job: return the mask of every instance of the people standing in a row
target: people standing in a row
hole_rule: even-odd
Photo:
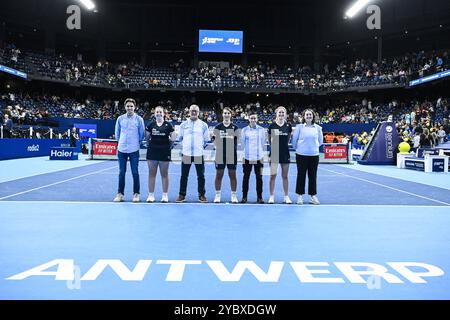
[[[216,173],[215,182],[215,186],[216,194],[214,199],[214,203],[221,203],[221,186],[225,168],[227,168],[230,180],[231,192],[231,203],[238,203],[237,194],[237,179],[236,175],[237,161],[237,148],[240,131],[236,125],[231,122],[232,112],[230,108],[225,107],[222,112],[223,122],[216,125],[213,132],[213,136],[216,149],[215,160]]]
[[[161,201],[163,203],[168,203],[168,196],[169,180],[168,173],[171,156],[172,143],[175,139],[174,129],[171,123],[170,123],[164,119],[164,110],[162,106],[157,106],[154,112],[155,120],[150,123],[146,128],[147,136],[147,153],[146,157],[149,171],[148,184],[149,196],[148,194],[147,202],[151,203],[155,201],[154,191],[155,189],[155,183],[158,167],[160,172],[162,184],[162,189],[163,193]]]
[[[135,113],[136,102],[133,98],[128,98],[124,102],[126,113],[118,117],[115,127],[115,136],[118,141],[117,154],[119,166],[119,173],[118,192],[114,200],[116,202],[120,202],[124,201],[125,178],[128,158],[129,159],[133,178],[133,202],[140,202],[140,184],[138,167],[139,161],[139,156],[140,142],[144,139],[145,127],[142,117]]]
[[[274,196],[276,176],[277,176],[278,167],[280,164],[281,169],[284,197],[283,203],[291,204],[292,202],[288,194],[288,179],[290,160],[289,143],[292,131],[292,126],[286,122],[287,110],[281,106],[275,110],[276,118],[274,122],[268,127],[268,137],[270,148],[270,195],[268,203],[272,205],[275,201]]]
[[[319,161],[319,148],[323,143],[323,134],[321,126],[315,124],[315,117],[313,109],[307,109],[303,111],[302,120],[303,123],[297,125],[292,140],[292,145],[296,153],[297,172],[296,191],[298,197],[297,204],[303,204],[303,196],[305,193],[306,174],[308,174],[308,193],[310,196],[309,202],[312,204],[320,204],[317,195],[317,173]]]
[[[269,159],[270,163],[270,194],[268,203],[275,203],[275,185],[278,168],[280,165],[284,195],[283,203],[290,204],[288,185],[288,177],[290,161],[289,142],[293,129],[286,120],[287,112],[283,106],[276,109],[276,119],[269,127],[268,134],[262,126],[258,125],[258,117],[256,112],[249,112],[249,124],[240,131],[232,122],[232,111],[228,108],[223,109],[223,122],[214,127],[213,136],[216,149],[215,164],[216,170],[214,203],[220,203],[223,175],[227,167],[230,180],[231,192],[231,203],[237,203],[237,180],[236,176],[237,158],[237,146],[240,139],[243,150],[242,204],[247,202],[250,176],[253,168],[255,174],[257,203],[263,204],[263,181],[262,176],[264,165],[265,145],[268,140],[270,147]],[[146,128],[148,143],[147,160],[149,171],[148,184],[149,194],[146,202],[154,202],[155,181],[158,167],[161,175],[163,195],[160,202],[168,202],[169,179],[168,175],[172,144],[176,139],[173,126],[164,119],[164,109],[159,106],[155,108],[155,118],[145,129],[143,119],[135,113],[136,103],[133,99],[126,99],[125,104],[126,114],[119,117],[116,122],[115,134],[118,141],[118,150],[119,176],[118,193],[114,201],[119,202],[124,200],[126,164],[129,158],[133,177],[133,202],[140,202],[140,188],[138,167],[140,143],[143,140]],[[302,123],[296,126],[292,139],[292,145],[296,153],[297,172],[296,191],[298,195],[297,204],[303,204],[305,191],[306,173],[308,176],[308,185],[309,203],[320,204],[317,195],[317,174],[319,159],[319,148],[323,143],[322,129],[315,121],[316,116],[310,108],[302,113]],[[204,149],[210,138],[207,124],[199,119],[199,106],[191,105],[189,109],[189,118],[181,124],[177,140],[182,144],[182,157],[179,195],[175,202],[185,202],[190,168],[193,162],[196,168],[198,198],[200,202],[206,203]]]
[[[241,203],[246,203],[249,189],[249,180],[252,169],[253,167],[256,179],[257,204],[263,204],[264,202],[262,195],[263,185],[262,174],[264,163],[264,147],[266,139],[266,133],[265,129],[257,124],[258,120],[257,112],[249,112],[249,125],[243,128],[241,134],[241,143],[244,149],[243,168],[243,173],[244,173],[242,185],[242,198]]]
[[[190,106],[189,111],[190,118],[182,123],[181,122],[178,140],[182,143],[182,165],[179,194],[179,195],[175,202],[185,202],[189,171],[192,163],[194,163],[196,168],[198,188],[198,198],[200,202],[204,203],[208,202],[205,196],[205,178],[204,173],[205,169],[203,152],[207,142],[210,140],[208,126],[206,123],[199,119],[199,106],[194,104]]]

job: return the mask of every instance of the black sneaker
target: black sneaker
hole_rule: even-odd
[[[199,202],[203,203],[207,203],[208,202],[207,198],[203,195],[200,195],[199,198]]]
[[[181,203],[186,201],[185,198],[185,196],[180,194],[176,200],[177,203]]]
[[[247,198],[245,197],[243,197],[241,201],[241,203],[247,203]]]
[[[264,200],[262,198],[258,198],[257,201],[258,204],[264,204]]]

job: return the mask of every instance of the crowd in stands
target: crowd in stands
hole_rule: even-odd
[[[331,106],[316,106],[312,105],[298,106],[292,104],[286,105],[290,123],[299,123],[301,111],[306,108],[313,108],[317,113],[316,121],[321,124],[334,123],[364,124],[377,123],[384,121],[391,115],[396,123],[401,136],[413,144],[416,133],[426,129],[433,138],[433,144],[441,142],[450,134],[448,122],[449,118],[449,100],[445,98],[440,98],[434,101],[391,101],[387,103],[375,103],[365,98],[358,103],[345,101]],[[4,93],[0,96],[0,116],[4,121],[4,114],[15,124],[16,132],[23,131],[23,135],[27,136],[28,127],[50,126],[57,121],[53,118],[62,118],[114,120],[123,113],[121,101],[115,100],[98,100],[89,98],[81,101],[71,98],[52,95],[39,95]],[[259,122],[267,127],[274,119],[274,111],[280,104],[271,103],[264,105],[258,102],[244,104],[232,104],[223,100],[218,100],[210,105],[201,105],[201,111],[200,118],[211,124],[220,121],[221,110],[227,106],[233,110],[234,114],[233,118],[235,123],[247,123],[250,110],[256,110],[259,116]],[[158,104],[165,108],[167,121],[181,122],[186,119],[190,102],[184,97],[178,101],[164,100],[153,103],[146,101],[140,101],[137,111],[145,120],[152,120],[154,108]],[[354,146],[361,148],[370,140],[370,133],[361,133],[350,136],[338,136],[337,142],[348,141],[352,141]]]
[[[377,123],[386,119],[388,115],[394,115],[394,120],[410,124],[419,119],[428,119],[430,123],[441,122],[449,116],[449,103],[447,99],[441,97],[435,101],[401,101],[393,100],[387,103],[375,103],[365,98],[357,102],[342,101],[336,102],[331,106],[318,106],[310,105],[300,106],[292,104],[285,105],[290,117],[290,121],[295,122],[299,114],[304,108],[309,107],[316,109],[320,116],[319,123]],[[108,120],[115,119],[123,112],[120,100],[87,98],[83,100],[78,100],[71,97],[67,97],[52,95],[0,93],[0,112],[8,113],[15,124],[35,124],[51,117],[85,119],[95,119]],[[234,111],[234,119],[238,121],[246,121],[250,110],[256,110],[259,115],[259,121],[270,124],[274,116],[274,111],[280,105],[276,103],[263,104],[257,101],[244,104],[237,104],[222,100],[218,100],[207,105],[201,105],[201,117],[208,122],[216,122],[222,110],[226,105]],[[149,120],[153,113],[153,108],[157,105],[163,106],[166,110],[168,120],[179,122],[183,120],[187,113],[187,109],[191,102],[184,96],[177,101],[163,100],[156,102],[138,101],[138,114]]]
[[[217,91],[224,87],[240,89],[254,88],[261,89],[317,90],[332,90],[352,87],[388,84],[405,84],[408,80],[449,69],[450,62],[447,51],[419,52],[383,60],[380,64],[367,58],[349,62],[343,62],[334,67],[326,65],[321,73],[317,73],[307,66],[296,69],[289,67],[280,67],[265,63],[258,63],[252,66],[202,63],[197,67],[188,66],[182,59],[171,65],[162,67],[148,67],[132,62],[124,64],[112,64],[102,60],[92,64],[84,61],[79,54],[75,59],[58,54],[48,54],[24,50],[11,45],[0,48],[0,64],[12,67],[37,77],[65,82],[75,82],[81,84],[119,88],[209,88]],[[286,105],[290,122],[295,123],[299,121],[300,112],[307,107],[314,108],[317,112],[317,123],[378,123],[392,115],[402,136],[413,144],[417,144],[416,132],[425,135],[430,135],[430,140],[436,143],[444,139],[443,131],[448,135],[449,104],[447,99],[440,98],[436,101],[404,101],[376,102],[366,99],[356,102],[336,102],[332,105],[320,106],[309,105],[301,106],[292,104]],[[54,124],[52,118],[96,119],[107,120],[115,119],[123,112],[120,101],[112,99],[101,99],[89,98],[82,100],[71,97],[55,95],[0,93],[0,119],[5,122],[5,114],[12,120],[17,136],[28,136],[28,126],[43,127],[42,137],[48,135],[48,128]],[[280,105],[273,103],[261,103],[257,101],[239,104],[219,100],[207,105],[201,105],[201,118],[210,123],[219,122],[222,109],[226,106],[233,108],[235,122],[247,123],[250,110],[257,110],[261,124],[268,125],[273,121],[275,109]],[[150,121],[155,105],[162,105],[166,110],[166,118],[171,121],[180,122],[185,119],[190,102],[185,96],[178,101],[165,100],[156,102],[139,101],[137,113]],[[340,136],[338,140],[347,139],[363,147],[370,138],[370,133],[363,133],[352,137]]]
[[[249,89],[283,89],[297,91],[325,91],[390,84],[405,85],[408,80],[448,69],[450,65],[449,55],[447,51],[426,52],[422,51],[388,59],[384,59],[379,63],[370,59],[360,59],[349,62],[342,62],[332,68],[326,64],[321,72],[314,72],[308,65],[296,69],[291,66],[281,67],[266,63],[259,62],[252,66],[230,65],[207,63],[201,64],[197,67],[188,66],[182,59],[169,66],[153,67],[143,66],[135,62],[131,62],[124,64],[113,64],[106,61],[99,61],[95,63],[84,62],[80,54],[75,58],[66,57],[61,54],[47,54],[31,51],[21,50],[12,45],[0,49],[0,63],[30,74],[36,77],[95,86],[138,89],[153,88],[205,88],[219,91],[224,88]]]
[[[413,150],[417,148],[432,148],[437,146],[450,140],[450,121],[446,117],[441,124],[436,122],[433,124],[427,121],[420,123],[415,122],[408,124],[402,121],[396,123],[397,130],[399,139],[398,143],[403,142],[407,142]],[[346,138],[352,142],[352,147],[356,149],[364,149],[372,137],[375,131],[375,129],[369,133],[365,132],[361,133],[356,133],[346,137]],[[335,142],[342,142],[340,141],[332,141]]]

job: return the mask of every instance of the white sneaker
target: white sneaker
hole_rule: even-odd
[[[135,193],[133,196],[133,197],[132,201],[136,203],[139,202],[140,202],[140,195],[139,193]]]
[[[220,203],[221,201],[221,195],[220,194],[216,194],[213,202],[216,203]]]
[[[238,203],[237,195],[236,194],[232,194],[231,197],[231,202],[234,203]]]
[[[124,200],[124,195],[120,193],[118,193],[114,199],[113,201],[116,202],[123,202]]]
[[[161,201],[163,203],[168,203],[168,196],[167,195],[163,195]]]
[[[270,204],[274,204],[274,196],[273,195],[269,197],[268,203]]]
[[[155,200],[154,194],[149,194],[147,199],[146,202],[151,203],[153,203]]]
[[[302,205],[303,203],[303,197],[301,194],[299,197],[298,195],[297,203],[298,205]]]
[[[284,203],[287,204],[292,204],[292,202],[290,198],[288,197],[290,196],[285,196],[284,199]]]
[[[309,203],[310,201],[310,203],[315,205],[319,205],[320,203],[317,197],[318,196],[313,195],[315,196],[311,196],[310,199]]]

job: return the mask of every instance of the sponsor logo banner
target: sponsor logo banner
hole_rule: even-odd
[[[94,155],[113,155],[113,156],[117,154],[117,142],[108,142],[96,141],[94,145]]]
[[[324,158],[327,159],[347,159],[347,147],[345,146],[324,145]]]

